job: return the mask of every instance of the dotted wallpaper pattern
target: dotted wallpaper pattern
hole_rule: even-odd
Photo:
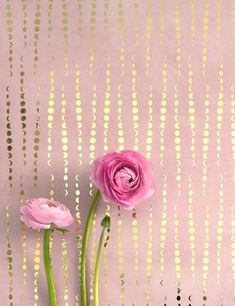
[[[88,260],[89,305],[93,305],[93,279],[97,246],[101,228],[100,222],[106,211],[111,217],[112,225],[103,255],[100,282],[100,305],[151,306],[230,306],[235,304],[235,133],[235,2],[230,0],[145,0],[47,0],[0,0],[0,57],[1,63],[0,86],[0,179],[1,193],[0,216],[0,306],[46,306],[48,301],[42,254],[42,233],[26,228],[19,220],[19,210],[27,198],[42,197],[54,198],[67,205],[76,219],[76,224],[65,236],[54,232],[52,243],[52,261],[58,295],[59,305],[80,305],[80,286],[79,277],[82,231],[95,188],[90,181],[90,165],[95,158],[110,150],[134,149],[143,153],[154,163],[158,189],[152,198],[131,211],[126,211],[115,205],[100,202],[90,236]]]

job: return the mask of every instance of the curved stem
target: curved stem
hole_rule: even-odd
[[[87,219],[85,227],[85,229],[83,237],[82,247],[81,252],[82,250],[81,259],[81,306],[88,306],[87,299],[86,277],[86,253],[88,242],[89,235],[92,223],[98,202],[100,198],[100,192],[98,189],[93,200]]]
[[[99,288],[98,284],[99,280],[100,264],[101,253],[104,240],[105,232],[106,228],[104,227],[103,227],[100,238],[98,248],[96,259],[95,271],[94,280],[94,306],[99,306]]]
[[[48,288],[49,298],[50,302],[50,306],[57,306],[56,293],[53,276],[51,264],[50,251],[50,245],[51,229],[48,229],[44,230],[43,249],[44,265],[46,276]]]

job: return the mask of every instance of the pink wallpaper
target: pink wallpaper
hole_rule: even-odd
[[[48,302],[42,255],[42,233],[28,229],[19,221],[19,210],[27,198],[43,196],[55,198],[69,207],[78,222],[65,236],[55,233],[53,238],[52,259],[60,305],[80,305],[79,273],[82,231],[94,190],[89,178],[90,163],[97,157],[110,150],[129,148],[138,150],[151,159],[155,167],[158,187],[154,197],[133,211],[126,211],[111,204],[100,203],[92,231],[89,247],[89,304],[93,305],[93,276],[96,252],[100,231],[100,222],[106,211],[110,213],[112,223],[108,246],[103,255],[100,282],[100,305],[150,306],[230,306],[235,304],[235,169],[235,2],[231,0],[168,0],[114,0],[28,1],[0,0],[0,37],[1,81],[0,100],[0,177],[1,195],[0,218],[0,305],[29,306],[46,306]]]

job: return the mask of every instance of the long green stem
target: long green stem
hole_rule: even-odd
[[[50,245],[51,229],[45,229],[44,232],[43,248],[44,264],[47,281],[49,297],[50,302],[50,306],[57,306],[56,293],[53,276],[51,264],[50,251]]]
[[[95,269],[94,282],[94,306],[99,306],[99,279],[100,265],[101,253],[104,241],[105,233],[106,229],[110,228],[110,218],[107,214],[102,221],[101,224],[103,228],[102,229],[97,252]]]
[[[97,206],[100,198],[100,192],[98,189],[93,200],[87,219],[85,227],[85,229],[83,237],[82,247],[81,252],[82,250],[81,259],[81,306],[88,306],[87,299],[86,277],[86,254],[88,242],[89,235],[92,223],[96,209]]]
[[[97,254],[96,259],[95,271],[94,280],[94,306],[99,306],[99,285],[99,281],[100,263],[101,253],[104,240],[106,228],[103,228],[102,231],[99,242]]]

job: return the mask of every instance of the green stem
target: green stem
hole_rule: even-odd
[[[82,247],[81,252],[82,250],[81,259],[81,306],[88,306],[87,299],[86,277],[86,253],[88,242],[89,235],[92,223],[96,209],[97,206],[100,198],[100,192],[98,189],[93,200],[87,219],[85,227],[85,229],[83,237]]]
[[[53,276],[51,264],[50,251],[50,245],[51,229],[45,229],[44,232],[43,248],[44,264],[47,281],[49,297],[50,302],[50,306],[57,306],[56,293]]]
[[[103,227],[100,238],[97,253],[96,262],[94,280],[94,306],[99,306],[99,279],[100,265],[101,253],[103,245],[105,234],[105,230],[110,228],[111,221],[110,216],[106,215],[103,219],[101,223],[102,227]]]
[[[107,228],[103,227],[100,238],[98,248],[96,260],[95,272],[94,279],[94,306],[99,306],[99,289],[98,284],[99,280],[100,264],[101,253],[104,239],[106,229]]]

